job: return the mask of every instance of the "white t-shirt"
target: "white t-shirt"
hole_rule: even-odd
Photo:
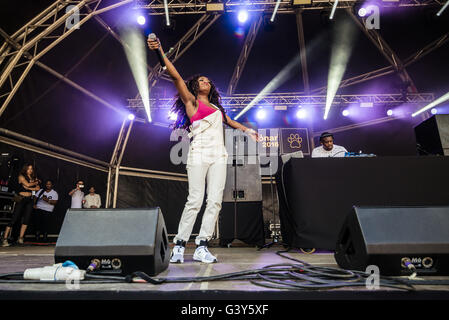
[[[82,208],[82,203],[84,196],[84,192],[80,191],[81,190],[76,190],[72,195],[71,208]]]
[[[85,202],[84,204],[84,208],[91,208],[91,206],[96,206],[98,209],[101,205],[101,199],[99,194],[95,194],[91,195],[90,193],[84,197]]]
[[[337,145],[334,144],[332,150],[328,151],[324,149],[322,145],[313,149],[311,157],[313,158],[326,157],[343,157],[345,156],[345,152],[348,152],[344,147]]]
[[[52,205],[42,199],[44,195],[45,196],[50,200],[58,200],[58,193],[54,190],[48,191],[50,192],[44,191],[43,193],[39,192],[39,200],[37,201],[36,208],[39,209],[49,212],[53,212],[54,208],[54,205]]]

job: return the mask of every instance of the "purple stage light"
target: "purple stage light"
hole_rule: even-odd
[[[129,113],[127,117],[129,119],[127,120],[133,121],[135,119],[135,115],[131,113]]]
[[[144,25],[146,22],[146,20],[144,16],[140,15],[137,17],[137,23],[140,25]]]
[[[349,110],[345,110],[347,109],[343,110],[342,115],[346,117],[349,116]]]
[[[248,20],[248,16],[249,16],[247,11],[243,9],[238,12],[238,21],[242,23],[244,23]]]
[[[262,109],[261,109],[257,111],[256,115],[257,119],[265,119],[266,115],[266,111]]]
[[[306,118],[307,114],[306,110],[302,109],[300,109],[296,112],[296,116],[298,119],[302,119]]]
[[[438,110],[436,108],[432,108],[431,111],[432,114],[434,115],[438,113]]]
[[[388,117],[389,116],[392,116],[393,114],[393,110],[389,109],[387,112]]]
[[[360,8],[358,11],[358,15],[361,17],[365,17],[367,13],[367,12],[366,8],[362,8],[364,7]]]

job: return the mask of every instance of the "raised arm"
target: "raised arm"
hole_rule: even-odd
[[[195,105],[195,97],[188,89],[183,79],[169,59],[166,56],[164,52],[160,43],[159,39],[153,40],[148,39],[147,41],[148,47],[152,50],[156,50],[160,49],[163,56],[166,67],[167,67],[167,71],[173,82],[178,92],[181,99],[186,107],[186,111],[188,116],[190,117],[194,115],[196,106]]]

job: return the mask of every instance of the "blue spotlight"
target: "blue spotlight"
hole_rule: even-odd
[[[266,118],[266,111],[262,109],[261,109],[257,111],[256,115],[257,119],[260,119],[261,120]]]
[[[436,108],[432,108],[431,111],[432,114],[434,115],[438,113],[438,110]]]
[[[146,20],[144,16],[140,15],[137,17],[137,23],[140,25],[144,25],[146,22]]]
[[[394,111],[390,109],[387,111],[387,115],[390,116],[392,116],[394,112],[392,112]]]
[[[342,115],[346,117],[349,116],[349,110],[345,109],[344,111],[343,109]]]
[[[247,21],[249,16],[247,10],[243,9],[241,9],[238,13],[238,20],[239,22],[244,23]]]
[[[135,115],[131,113],[129,113],[127,117],[129,119],[127,120],[133,121],[135,119]]]

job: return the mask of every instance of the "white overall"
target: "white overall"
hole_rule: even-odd
[[[174,244],[179,240],[188,241],[190,237],[197,215],[201,208],[204,197],[206,184],[207,182],[207,193],[206,208],[203,217],[199,234],[196,238],[195,242],[198,246],[201,240],[205,240],[209,241],[213,236],[214,228],[221,206],[226,179],[227,152],[224,145],[223,132],[223,121],[221,111],[217,110],[203,119],[195,121],[190,128],[192,132],[188,135],[194,139],[190,145],[187,161],[187,169],[189,193],[181,218],[178,229],[178,233],[174,239]]]

